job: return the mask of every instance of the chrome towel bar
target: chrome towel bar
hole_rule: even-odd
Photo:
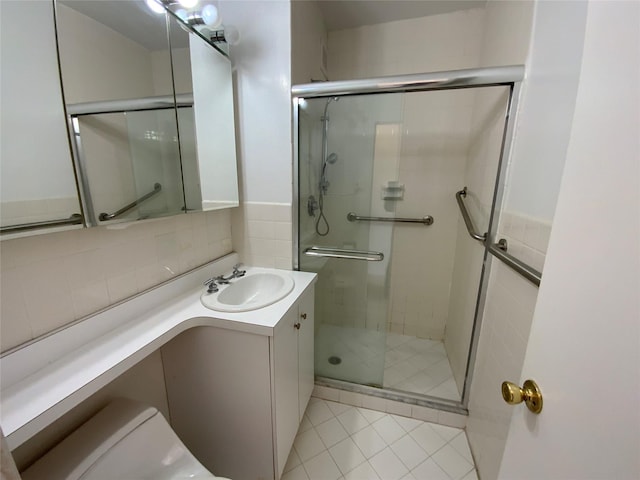
[[[506,240],[501,240],[497,243],[488,245],[487,249],[491,254],[531,282],[538,286],[540,285],[541,277],[541,273],[508,253]],[[482,235],[478,234],[475,228],[463,201],[467,193],[467,187],[456,193],[456,199],[458,204],[469,235],[476,240],[486,244],[487,234]]]
[[[304,254],[308,256],[337,258],[370,261],[382,261],[385,255],[381,252],[346,249],[336,248],[330,247],[312,246],[304,250]]]
[[[52,220],[15,225],[0,227],[0,233],[11,233],[35,229],[56,227],[58,226],[82,224],[83,220],[83,215],[74,212],[69,218]]]
[[[522,262],[515,257],[507,253],[506,240],[503,239],[498,243],[493,244],[489,246],[489,252],[508,266],[537,286],[541,285],[540,284],[542,274],[538,271],[530,266]]]
[[[461,190],[456,193],[456,199],[459,207],[469,235],[474,239],[484,243],[486,239],[487,234],[480,235],[476,230],[474,225],[463,201],[467,194],[467,188],[466,186]]]
[[[130,203],[113,213],[102,213],[98,216],[100,221],[107,221],[117,217],[136,207],[141,203],[160,192],[162,189],[161,183],[154,183],[154,189],[133,202]]]
[[[347,215],[347,220],[351,222],[358,221],[378,221],[382,222],[405,223],[418,223],[426,225],[424,226],[429,226],[433,224],[434,220],[432,216],[428,215],[422,218],[410,218],[388,217],[376,217],[360,216],[353,212],[349,212]]]

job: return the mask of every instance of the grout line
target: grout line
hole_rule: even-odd
[[[327,452],[332,461],[340,473],[339,479],[341,479],[352,471],[360,467],[365,463],[367,463],[378,473],[370,462],[370,458],[367,457],[358,445],[353,439],[353,436],[366,428],[371,427],[375,429],[374,424],[381,421],[386,416],[388,416],[397,423],[392,414],[381,412],[384,415],[371,422],[365,417],[368,426],[359,430],[353,434],[349,434],[349,432],[338,419],[338,417],[328,406],[327,402],[340,403],[329,400],[326,400],[315,397],[313,397],[318,399],[312,403],[323,402],[331,414],[331,417],[320,423],[317,426],[312,424],[309,430],[313,429],[315,434],[319,438],[324,449],[311,457],[305,461],[301,461],[299,453],[296,448],[296,454],[300,460],[304,470],[308,477],[311,478],[307,469],[306,464],[326,452]],[[410,472],[416,469],[420,465],[430,459],[432,459],[444,472],[449,473],[432,457],[448,446],[450,446],[453,451],[464,460],[466,466],[471,464],[471,468],[463,475],[468,475],[471,470],[476,470],[476,476],[477,474],[477,470],[474,462],[470,463],[463,453],[459,452],[451,443],[461,435],[463,435],[468,447],[468,440],[466,436],[466,432],[462,429],[453,427],[447,427],[459,431],[448,440],[434,427],[433,431],[440,439],[444,441],[444,444],[437,449],[431,454],[427,452],[418,444],[425,456],[425,459],[411,470],[399,456],[398,459],[403,466]],[[354,466],[345,473],[343,473],[330,450],[330,448],[350,438],[357,450],[365,460]],[[342,428],[347,432],[348,436],[336,443],[330,447],[327,447],[326,443],[319,434],[316,428],[332,420],[332,419],[336,419]],[[427,421],[417,420],[421,422],[407,432],[402,425],[398,424],[404,433],[401,437],[395,440],[392,444],[407,436],[416,429],[425,424],[430,425],[438,425]],[[371,457],[372,459],[381,452],[388,448],[393,452],[389,443],[378,433],[383,440],[385,445],[384,448]],[[377,411],[361,407],[357,407],[348,405],[349,409],[364,410]],[[339,414],[342,415],[344,411]],[[305,417],[307,414],[305,411]]]

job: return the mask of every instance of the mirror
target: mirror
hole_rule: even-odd
[[[209,44],[207,39],[170,13],[153,14],[141,0],[97,1],[69,0],[33,2],[6,0],[1,1],[1,88],[2,102],[0,216],[2,238],[132,220],[238,206],[238,194],[231,67],[224,44]],[[30,29],[24,29],[24,18],[29,18]]]
[[[48,2],[31,2],[3,0],[0,4],[0,57],[2,64],[0,70],[1,99],[0,162],[0,223],[3,239],[31,234],[43,229],[82,228],[82,215],[66,128],[56,49],[53,5]],[[25,27],[24,19],[29,19],[28,28]]]
[[[102,1],[58,0],[56,13],[61,71],[67,111],[71,119],[73,143],[86,206],[88,226],[172,215],[186,211],[197,211],[238,206],[231,68],[228,58],[198,35],[187,33],[190,29],[171,13],[153,13],[142,0],[108,0]]]

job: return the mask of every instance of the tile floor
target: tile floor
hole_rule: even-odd
[[[283,480],[478,480],[465,432],[460,429],[429,423],[414,419],[328,401],[312,397],[300,427],[284,471]]]
[[[443,343],[439,341],[418,338],[401,334],[387,333],[386,338],[385,363],[383,386],[453,400],[461,399]]]
[[[316,375],[368,385],[376,385],[453,400],[460,400],[460,395],[442,342],[410,336],[364,329],[321,324],[316,335],[315,353]],[[342,362],[336,365],[329,363],[330,357],[339,357]]]

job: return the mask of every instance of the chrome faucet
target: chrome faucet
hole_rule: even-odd
[[[232,274],[233,274],[235,278],[239,278],[244,276],[246,274],[246,270],[240,270],[240,267],[244,265],[241,263],[237,263],[239,264],[234,265]]]
[[[214,280],[219,284],[229,284],[232,279],[236,278],[240,278],[246,274],[246,270],[240,270],[241,265],[243,264],[239,263],[235,265],[234,264],[232,273],[227,278],[222,275],[215,277]]]

